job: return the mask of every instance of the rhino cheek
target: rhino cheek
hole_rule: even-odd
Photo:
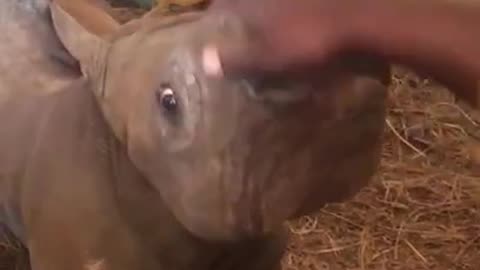
[[[170,166],[172,177],[165,180],[164,185],[158,187],[161,194],[167,204],[181,224],[189,231],[198,237],[211,240],[229,240],[236,237],[233,226],[234,222],[230,204],[227,201],[228,194],[225,191],[225,183],[222,177],[222,160],[215,157],[210,157],[202,162],[192,161],[195,163],[185,162],[176,162]]]
[[[157,191],[168,208],[185,229],[197,237],[212,240],[223,240],[232,238],[232,233],[228,224],[230,219],[225,202],[223,186],[220,176],[222,172],[221,160],[208,156],[200,149],[189,149],[182,152],[173,153],[166,150],[153,153],[152,149],[162,149],[161,145],[151,144],[143,137],[129,144],[129,154],[133,162]]]

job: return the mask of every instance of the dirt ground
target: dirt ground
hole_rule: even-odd
[[[449,270],[478,269],[480,262],[480,113],[456,101],[446,89],[425,79],[420,79],[405,70],[396,68],[390,92],[388,115],[382,163],[373,183],[348,202],[328,206],[315,215],[304,217],[290,224],[292,238],[288,252],[284,258],[284,270],[300,269],[305,270],[371,270],[422,269]],[[0,239],[0,270],[27,269],[28,261],[24,249],[12,239],[6,236]],[[115,9],[116,17],[123,21],[142,13],[137,10]]]

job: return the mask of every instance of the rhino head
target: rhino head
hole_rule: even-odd
[[[345,71],[340,79],[334,80],[321,76],[316,79],[278,82],[210,78],[204,74],[201,64],[201,48],[213,38],[234,38],[241,26],[238,20],[213,13],[189,13],[172,18],[157,19],[150,15],[121,27],[110,16],[92,8],[80,8],[54,2],[51,6],[52,16],[57,34],[68,51],[79,61],[83,74],[90,82],[104,116],[116,137],[125,147],[132,162],[156,190],[178,221],[189,231],[198,237],[214,240],[229,240],[265,234],[281,226],[283,221],[316,211],[326,203],[346,199],[366,185],[374,173],[378,161],[384,118],[385,87],[378,77]],[[82,20],[82,14],[88,14],[88,20]]]

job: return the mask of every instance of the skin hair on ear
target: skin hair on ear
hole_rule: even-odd
[[[95,35],[102,36],[108,35],[113,33],[119,29],[121,25],[108,13],[99,4],[92,1],[82,1],[60,0],[52,0],[50,4],[51,9],[54,7],[59,8],[70,15],[73,18],[80,24],[90,32],[95,33]]]
[[[97,8],[84,3],[87,6],[67,4],[63,1],[52,1],[50,5],[50,10],[53,24],[58,37],[70,54],[78,61],[85,76],[93,76],[100,66],[98,57],[99,58],[109,45],[108,39],[102,36],[108,33],[112,33],[117,30],[117,25],[112,23],[108,14],[102,12]],[[86,21],[81,19],[86,17],[86,13],[95,10],[99,12],[92,12],[92,18],[98,18],[91,20],[97,22],[94,27],[82,24]],[[79,3],[83,1],[75,1],[71,3]]]

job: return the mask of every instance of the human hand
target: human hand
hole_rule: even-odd
[[[241,74],[258,74],[286,72],[313,65],[318,66],[328,62],[336,53],[340,52],[348,36],[349,24],[349,14],[363,1],[353,0],[334,1],[330,0],[304,0],[300,1],[282,0],[264,0],[260,1],[242,0],[218,0],[213,2],[211,10],[216,11],[221,10],[229,12],[240,18],[243,22],[247,30],[247,37],[242,42],[226,40],[218,44],[212,44],[205,49],[204,59],[207,72],[218,75],[226,73]]]

